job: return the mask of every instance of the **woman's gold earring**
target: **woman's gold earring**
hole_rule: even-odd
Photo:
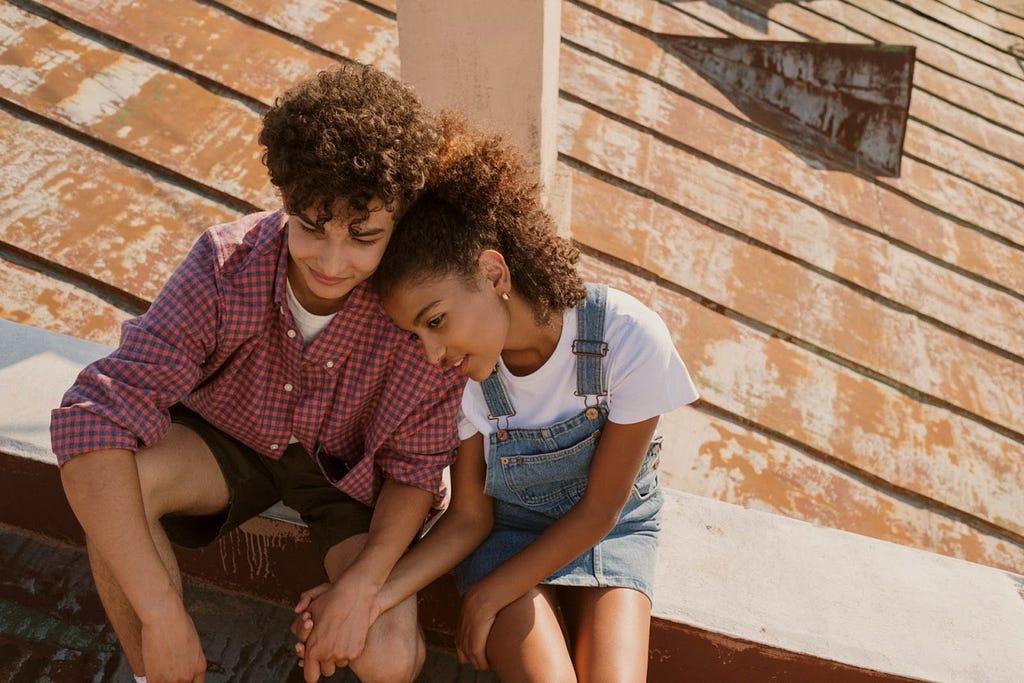
[[[509,300],[510,296],[508,292],[504,292],[500,295],[502,299],[502,300],[507,301]]]

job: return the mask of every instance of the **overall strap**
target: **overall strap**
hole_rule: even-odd
[[[572,345],[572,351],[576,356],[577,386],[576,396],[607,396],[607,388],[603,368],[603,360],[607,353],[608,346],[604,339],[604,334],[607,286],[598,284],[586,284],[587,294],[586,298],[577,308],[577,336]]]
[[[486,379],[480,383],[488,409],[488,419],[496,420],[500,418],[507,418],[515,415],[516,411],[512,405],[505,386],[498,372],[495,371]]]

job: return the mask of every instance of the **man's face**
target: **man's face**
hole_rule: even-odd
[[[356,224],[351,223],[358,213],[351,211],[346,201],[339,201],[334,207],[333,218],[320,229],[315,224],[316,211],[312,209],[289,214],[288,242],[289,253],[288,278],[295,295],[304,308],[312,313],[324,315],[336,312],[341,309],[352,289],[367,279],[378,266],[394,228],[394,213],[386,209],[378,199],[369,203],[370,211],[366,220]]]

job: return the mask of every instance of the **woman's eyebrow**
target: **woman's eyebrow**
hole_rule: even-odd
[[[440,303],[440,300],[436,300],[427,304],[418,312],[413,321],[414,325],[419,325],[421,320],[428,312],[431,309],[439,303]]]

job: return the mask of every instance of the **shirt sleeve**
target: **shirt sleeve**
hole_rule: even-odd
[[[466,440],[481,432],[481,430],[469,419],[464,410],[460,409],[458,417],[458,431],[460,440]],[[463,401],[467,400],[464,392]],[[467,385],[466,393],[469,391],[469,385]]]
[[[134,451],[153,444],[163,437],[169,426],[168,407],[182,399],[197,383],[203,363],[215,346],[218,313],[217,296],[216,253],[212,238],[205,232],[165,285],[146,313],[123,324],[121,343],[114,352],[84,368],[51,415],[51,445],[60,466],[79,454],[101,449],[122,448]]]
[[[376,455],[376,464],[385,477],[403,484],[430,491],[437,496],[443,493],[442,479],[443,471],[454,461],[458,444],[457,416],[464,382],[447,373],[411,412]]]
[[[615,339],[609,339],[610,354],[608,370],[609,396],[609,419],[620,424],[633,424],[671,411],[696,400],[699,396],[687,368],[677,352],[669,330],[659,315],[639,302],[629,298],[632,304],[616,324]]]

